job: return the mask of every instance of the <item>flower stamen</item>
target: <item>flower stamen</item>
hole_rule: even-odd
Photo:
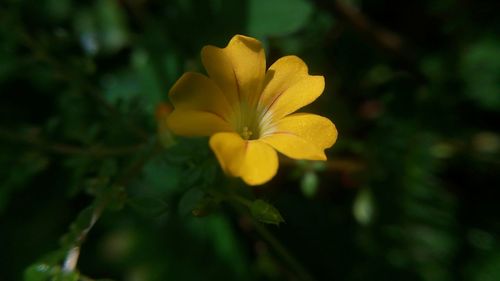
[[[244,126],[242,131],[240,135],[241,135],[243,139],[248,140],[250,139],[253,133],[252,130],[251,132],[247,126]]]

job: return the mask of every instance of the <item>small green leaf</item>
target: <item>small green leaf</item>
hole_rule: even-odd
[[[272,205],[262,200],[259,199],[252,202],[250,209],[252,216],[259,221],[264,223],[271,224],[279,225],[280,223],[285,222],[279,211]]]

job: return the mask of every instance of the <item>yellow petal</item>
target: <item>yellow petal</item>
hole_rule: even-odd
[[[209,136],[218,132],[227,132],[232,131],[231,126],[223,118],[211,112],[192,110],[181,110],[175,109],[168,117],[167,122],[168,126],[175,134],[185,136]]]
[[[335,143],[338,134],[334,124],[328,119],[318,115],[303,113],[298,113],[287,116],[264,129],[264,134],[260,140],[270,145],[280,152],[293,159],[320,160],[327,160],[323,150],[330,147]]]
[[[282,117],[294,112],[304,106],[309,104],[321,95],[324,89],[324,80],[323,76],[313,76],[309,75],[307,65],[299,58],[295,56],[286,56],[276,61],[269,69],[266,74],[264,90],[260,99],[259,104],[260,109],[265,111],[267,116],[263,117],[269,119],[278,120]]]
[[[188,72],[181,76],[171,89],[169,93],[169,97],[173,104],[176,110],[191,110],[211,112],[227,120],[231,110],[228,102],[216,84],[207,77],[201,74]]]
[[[232,105],[237,105],[240,100],[246,100],[250,105],[257,101],[260,95],[265,74],[266,61],[265,60],[265,54],[260,42],[253,38],[240,35],[236,35],[230,41],[226,48],[220,48],[213,46],[206,46],[201,50],[202,61],[210,77],[219,87],[226,96]]]
[[[267,144],[257,140],[243,140],[237,133],[217,133],[210,138],[210,145],[216,156],[223,170],[231,176],[240,177],[249,185],[260,185],[270,180],[276,174],[278,167],[278,159],[276,151]]]

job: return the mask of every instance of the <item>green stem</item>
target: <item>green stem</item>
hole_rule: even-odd
[[[296,273],[301,281],[311,281],[316,280],[308,272],[305,268],[281,242],[262,224],[253,219],[252,220],[256,230],[259,234],[274,250]],[[236,202],[248,208],[250,208],[252,204],[252,201],[239,195],[232,193],[228,199],[232,199],[233,202]],[[236,209],[242,213],[244,213],[241,206],[233,205]]]
[[[261,237],[265,239],[267,242],[285,262],[289,264],[290,267],[294,269],[300,279],[304,281],[313,281],[314,279],[302,265],[289,251],[265,226],[258,222],[254,220],[253,221],[255,228]]]
[[[252,201],[241,196],[233,193],[231,198],[245,206],[249,208],[251,207],[252,203]]]

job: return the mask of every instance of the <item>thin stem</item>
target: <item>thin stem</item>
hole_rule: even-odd
[[[316,280],[308,272],[305,268],[281,242],[262,224],[253,219],[252,220],[256,230],[259,234],[274,250],[296,273],[301,281],[311,281]],[[241,196],[233,193],[229,198],[234,202],[241,204],[242,206],[235,204],[234,203],[233,207],[242,214],[247,214],[243,210],[242,205],[248,208],[252,205],[252,201]]]
[[[253,220],[255,228],[261,237],[265,239],[270,246],[282,257],[284,261],[288,263],[295,271],[298,275],[301,280],[306,281],[310,281],[315,280],[307,271],[302,265],[289,251],[265,226],[260,223]]]
[[[79,258],[80,252],[80,248],[86,238],[88,234],[95,224],[100,217],[106,205],[101,204],[95,207],[89,224],[80,234],[75,242],[75,245],[68,252],[64,261],[62,270],[66,272],[71,272],[75,270]]]
[[[232,194],[232,199],[233,199],[239,203],[240,203],[245,206],[249,208],[252,204],[252,201],[241,196],[236,194]]]

